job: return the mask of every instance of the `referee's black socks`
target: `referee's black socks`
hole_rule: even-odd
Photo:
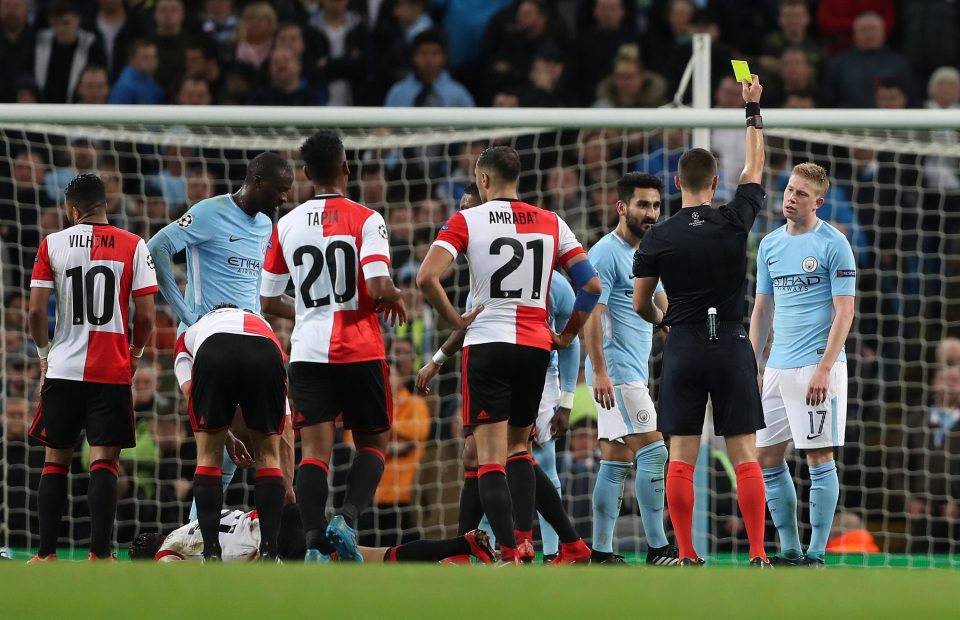
[[[358,516],[369,506],[372,501],[383,474],[384,468],[384,455],[380,450],[370,447],[363,447],[358,450],[347,477],[347,488],[343,506],[339,512],[344,518],[350,527],[355,528]]]
[[[38,501],[40,544],[37,555],[42,558],[56,554],[58,538],[63,514],[66,505],[68,490],[68,478],[69,470],[67,466],[54,463],[45,463],[43,468],[38,491]]]
[[[285,491],[282,472],[279,468],[261,468],[256,471],[255,488],[255,503],[259,520],[261,534],[260,553],[261,557],[277,558],[278,554],[277,540],[279,532]]]
[[[297,502],[300,508],[305,538],[306,549],[315,549],[326,555],[333,553],[334,549],[325,534],[327,523],[325,512],[328,495],[328,465],[319,459],[313,458],[303,458],[300,463],[296,476],[296,488]]]
[[[111,554],[112,531],[116,519],[117,497],[117,483],[119,471],[117,462],[113,460],[101,459],[92,462],[90,466],[90,480],[88,488],[88,498],[91,520],[91,539],[90,550],[92,554],[98,558],[108,558]]]
[[[198,520],[204,545],[203,556],[207,558],[214,556],[220,559],[221,549],[219,542],[219,534],[220,514],[223,503],[222,473],[220,467],[202,466],[196,466],[193,482],[193,493],[196,504]]]

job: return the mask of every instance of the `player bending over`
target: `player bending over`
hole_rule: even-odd
[[[286,385],[285,357],[280,344],[270,326],[261,315],[225,304],[205,315],[179,336],[175,350],[175,373],[184,393],[189,394],[189,414],[197,445],[197,465],[193,480],[193,491],[203,543],[202,556],[209,560],[221,560],[223,555],[218,534],[224,494],[221,471],[226,435],[238,406],[254,442],[256,473],[255,502],[262,532],[259,548],[260,557],[266,560],[278,558],[277,540],[285,491],[279,458],[280,435],[285,419]]]
[[[756,299],[751,321],[750,338],[758,361],[763,357],[772,325],[775,339],[760,382],[766,427],[756,434],[770,514],[779,534],[781,549],[780,565],[824,566],[824,554],[839,496],[839,483],[833,448],[843,446],[847,405],[847,369],[844,345],[854,317],[856,265],[850,244],[842,233],[817,217],[817,211],[830,184],[825,169],[810,162],[795,166],[784,191],[782,209],[788,223],[764,237],[759,246]],[[796,486],[784,460],[786,447],[792,437],[795,447],[805,451],[811,479],[810,496],[811,537],[805,558],[798,535]]]
[[[494,556],[485,531],[477,530],[451,539],[415,541],[394,547],[357,547],[366,562],[439,562],[449,557],[463,554],[475,558],[481,563],[492,564]],[[192,521],[166,535],[151,533],[141,534],[134,541],[130,549],[130,559],[135,560],[153,560],[164,562],[202,559],[203,541],[198,521]],[[260,557],[261,533],[260,519],[257,511],[224,510],[220,512],[219,529],[219,540],[223,561],[253,561]],[[277,551],[285,561],[302,561],[305,553],[304,534],[298,508],[294,505],[288,505],[284,509]]]
[[[603,289],[599,303],[584,328],[584,339],[588,352],[585,373],[593,392],[598,412],[598,433],[602,458],[593,495],[593,563],[625,564],[623,557],[613,553],[613,534],[620,511],[625,477],[636,464],[636,494],[648,548],[646,563],[650,565],[675,565],[679,563],[678,549],[668,543],[663,524],[665,466],[668,454],[662,434],[657,431],[657,413],[647,386],[649,375],[648,366],[654,328],[633,311],[634,284],[632,274],[633,257],[644,235],[660,218],[662,183],[657,177],[642,173],[628,173],[617,183],[619,222],[615,230],[606,235],[591,248],[588,255],[599,275]],[[666,295],[658,284],[654,299],[662,312],[667,310]]]

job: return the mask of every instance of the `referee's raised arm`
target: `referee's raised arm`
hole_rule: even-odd
[[[745,103],[745,109],[747,120],[745,157],[745,165],[739,179],[739,185],[761,182],[765,161],[764,134],[759,102],[763,90],[757,75],[752,75],[752,82],[742,81],[742,92]]]

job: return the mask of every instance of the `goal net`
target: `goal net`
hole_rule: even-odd
[[[665,183],[663,218],[679,209],[679,195],[672,182],[680,154],[690,146],[693,127],[710,128],[711,144],[720,161],[719,203],[731,197],[743,160],[742,117],[723,112],[702,114],[696,124],[676,110],[620,113],[582,110],[550,113],[466,111],[410,121],[395,110],[357,112],[315,111],[326,115],[292,128],[289,111],[247,112],[243,122],[223,121],[207,109],[205,125],[184,111],[172,111],[167,119],[48,119],[44,122],[0,120],[0,218],[4,336],[0,457],[0,545],[25,551],[37,545],[37,490],[44,450],[26,439],[38,396],[38,363],[25,326],[30,270],[41,237],[64,226],[62,188],[79,171],[97,171],[107,184],[110,222],[148,238],[202,198],[237,190],[251,156],[274,149],[296,163],[298,146],[315,126],[336,126],[343,132],[351,170],[350,196],[383,214],[389,227],[394,279],[404,292],[411,323],[399,329],[385,327],[399,421],[388,455],[387,471],[373,507],[361,518],[362,543],[376,545],[455,534],[462,475],[458,363],[446,363],[430,397],[411,394],[413,377],[450,332],[415,288],[416,271],[440,225],[454,212],[481,150],[494,143],[514,146],[522,156],[521,198],[561,214],[587,248],[617,224],[615,181],[629,170],[658,174]],[[847,445],[839,453],[842,492],[831,544],[852,563],[922,566],[947,563],[960,542],[960,348],[947,338],[960,336],[960,141],[953,129],[835,130],[828,111],[804,121],[802,129],[767,129],[767,203],[750,236],[753,253],[762,237],[783,223],[779,198],[793,164],[812,160],[827,167],[832,184],[819,215],[842,231],[852,243],[859,269],[855,324],[847,343],[850,379]],[[138,447],[123,452],[116,540],[121,549],[139,532],[171,530],[186,520],[196,450],[171,368],[176,319],[159,297],[157,332],[134,380]],[[569,434],[559,439],[557,457],[565,504],[581,534],[590,539],[592,487],[599,462],[593,404],[581,377]],[[706,554],[721,560],[746,551],[746,538],[736,506],[734,474],[719,442],[705,447],[708,476],[702,476],[698,501]],[[89,540],[89,519],[86,503],[88,448],[79,447],[71,469],[70,499],[60,544],[82,548]],[[633,485],[627,483],[614,546],[621,553],[638,553],[646,548]],[[799,484],[801,535],[806,540],[809,479],[802,454],[790,451],[787,460]],[[332,461],[332,504],[339,504],[352,451],[349,443],[339,443]],[[226,494],[227,506],[253,506],[251,473],[240,471]],[[444,280],[454,304],[462,308],[470,285],[463,265]],[[309,181],[298,170],[288,209],[313,195]],[[650,364],[653,392],[657,390],[662,334],[657,334]],[[272,321],[282,342],[289,343],[290,322]],[[896,113],[887,126],[898,127]]]

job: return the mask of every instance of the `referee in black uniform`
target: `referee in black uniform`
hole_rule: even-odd
[[[635,277],[634,308],[647,322],[671,327],[664,349],[659,402],[659,430],[671,436],[670,461],[666,483],[667,500],[683,564],[696,565],[702,563],[692,544],[693,480],[708,396],[712,399],[715,432],[725,438],[728,454],[736,470],[738,500],[750,543],[751,565],[770,566],[763,549],[765,491],[755,445],[755,431],[764,427],[755,357],[744,325],[748,234],[766,198],[761,183],[764,164],[764,141],[759,102],[762,88],[756,75],[741,84],[747,117],[745,166],[733,201],[716,209],[710,205],[718,183],[717,162],[709,150],[693,149],[681,156],[676,183],[682,194],[682,210],[649,230],[635,256],[633,271]],[[665,316],[652,302],[658,279],[662,281],[669,303]]]

